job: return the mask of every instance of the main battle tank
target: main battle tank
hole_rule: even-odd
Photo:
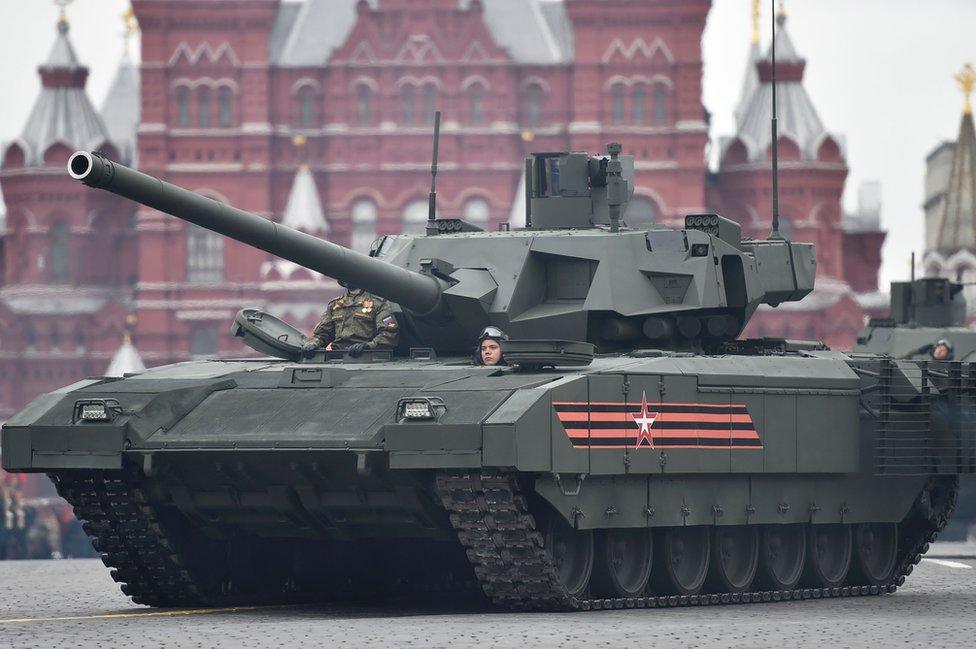
[[[951,352],[949,359],[968,363],[976,360],[976,330],[966,325],[967,306],[964,294],[964,284],[939,277],[932,277],[903,282],[892,282],[890,286],[891,306],[889,317],[872,319],[858,335],[855,350],[890,355],[895,358],[926,362],[934,359],[941,344]],[[976,476],[966,475],[961,477],[956,512],[943,535],[946,540],[961,540],[976,536]],[[971,420],[970,424],[976,427],[976,420]]]
[[[736,223],[713,214],[688,215],[683,230],[628,228],[623,217],[633,188],[633,160],[611,144],[606,157],[574,152],[536,154],[526,160],[527,228],[489,233],[457,219],[430,219],[425,236],[384,236],[366,256],[183,190],[93,154],[77,153],[68,164],[74,177],[399,302],[402,348],[350,358],[340,351],[300,358],[301,332],[255,309],[240,312],[233,332],[276,359],[198,361],[155,368],[119,379],[94,377],[40,397],[7,422],[3,430],[3,467],[11,471],[46,472],[83,521],[112,576],[135,601],[156,606],[189,606],[358,597],[457,588],[473,583],[498,607],[540,610],[665,606],[893,593],[952,514],[958,475],[976,469],[973,431],[962,424],[976,397],[976,368],[967,362],[918,363],[871,354],[843,354],[807,342],[735,339],[759,305],[799,300],[814,287],[814,247],[781,239],[744,240]],[[468,361],[477,333],[488,323],[505,328],[513,339],[503,344],[508,367],[477,367]]]

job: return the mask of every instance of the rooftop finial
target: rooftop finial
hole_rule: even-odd
[[[308,170],[309,168],[307,157],[307,149],[306,151],[307,140],[306,136],[299,134],[292,136],[292,143],[298,151],[299,155],[302,159],[302,161],[299,165],[299,170]]]
[[[973,110],[970,100],[970,96],[976,86],[976,71],[971,63],[966,63],[961,71],[953,77],[959,83],[965,97],[963,112],[965,114],[972,114]]]
[[[785,0],[780,0],[779,9],[776,16],[780,19],[785,19],[787,15],[785,4]]]
[[[131,38],[139,31],[138,23],[134,12],[131,6],[122,14],[124,29],[123,37],[124,39],[124,50],[125,54],[129,55],[129,50]]]
[[[752,28],[751,43],[758,45],[760,42],[760,8],[761,0],[752,0]]]
[[[66,8],[73,0],[54,0],[54,4],[59,7],[58,24],[58,28],[61,33],[65,33],[68,28],[68,23],[66,15]]]

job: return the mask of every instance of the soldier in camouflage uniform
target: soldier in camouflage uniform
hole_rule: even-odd
[[[373,295],[357,288],[347,287],[347,292],[329,303],[310,337],[303,346],[303,352],[310,357],[316,349],[324,347],[328,350],[347,350],[351,356],[358,357],[363,350],[380,349],[392,349],[396,347],[399,334],[391,303],[384,299]]]

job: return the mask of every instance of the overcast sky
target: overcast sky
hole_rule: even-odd
[[[976,63],[976,0],[787,0],[788,29],[800,54],[807,58],[805,85],[827,129],[845,138],[850,171],[845,199],[847,209],[855,208],[858,185],[864,180],[881,180],[883,191],[883,225],[889,232],[884,252],[883,282],[907,276],[910,251],[923,251],[922,215],[924,158],[941,140],[956,138],[962,106],[962,95],[952,77],[967,60]],[[57,11],[50,0],[0,0],[0,141],[8,141],[20,133],[40,86],[35,67],[45,58],[53,40]],[[704,103],[713,116],[713,138],[733,132],[732,112],[739,93],[750,36],[750,0],[714,0],[704,37]],[[68,10],[72,39],[79,57],[92,69],[87,88],[96,106],[100,106],[122,51],[122,15],[129,0],[75,0]],[[768,1],[764,0],[763,45],[767,45],[770,31]],[[138,57],[138,42],[132,52]]]

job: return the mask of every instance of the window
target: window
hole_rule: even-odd
[[[51,229],[50,275],[52,284],[66,284],[70,282],[70,229],[65,222],[57,222]]]
[[[377,209],[375,204],[371,200],[363,199],[354,203],[351,216],[352,222],[352,230],[350,247],[358,252],[367,253],[376,237]]]
[[[190,127],[190,110],[189,106],[190,102],[190,92],[188,88],[184,86],[182,86],[177,89],[178,123],[180,127]]]
[[[643,124],[645,120],[645,109],[646,89],[644,84],[638,84],[634,87],[632,101],[632,111],[631,120],[633,124]]]
[[[619,83],[612,86],[611,92],[612,94],[612,115],[611,119],[613,124],[619,124],[623,122],[624,116],[624,85]]]
[[[624,221],[628,227],[639,229],[646,229],[658,221],[660,215],[660,211],[657,205],[650,199],[639,197],[634,197],[629,203],[624,214]]]
[[[187,258],[186,262],[187,276],[187,281],[193,283],[208,283],[219,282],[224,279],[223,241],[220,235],[195,225],[187,223]]]
[[[470,124],[475,125],[481,124],[483,119],[482,105],[483,95],[483,90],[481,86],[476,84],[471,87],[469,91],[469,113],[468,118]]]
[[[425,232],[428,215],[428,205],[427,201],[421,200],[415,200],[407,205],[404,210],[403,216],[402,233],[409,234],[419,235]]]
[[[315,123],[314,89],[309,86],[302,86],[298,92],[298,124],[303,128],[312,128]]]
[[[542,112],[543,90],[539,85],[533,84],[528,87],[526,91],[525,102],[525,125],[530,126],[536,126],[540,125],[542,117]]]
[[[423,120],[425,125],[432,125],[434,122],[435,113],[437,109],[438,97],[438,93],[437,88],[433,85],[427,84],[423,90]]]
[[[220,127],[226,128],[231,126],[232,118],[232,91],[229,87],[223,86],[218,89],[218,122]]]
[[[657,124],[667,121],[667,101],[668,89],[662,84],[656,84],[653,92],[654,112],[654,120]]]
[[[415,121],[415,91],[413,86],[409,85],[405,85],[402,89],[401,93],[402,111],[402,123],[408,126],[413,125]]]
[[[199,111],[198,119],[200,127],[205,128],[209,127],[211,122],[210,110],[211,98],[211,92],[209,88],[204,87],[199,89],[198,93]]]
[[[372,90],[367,86],[362,84],[357,86],[356,97],[356,107],[357,123],[361,126],[366,126],[372,124],[371,107],[371,98]]]
[[[191,356],[213,356],[218,352],[219,331],[214,327],[206,326],[208,327],[199,327],[192,330],[190,338],[190,352]]]
[[[487,226],[490,216],[490,209],[487,201],[482,198],[474,198],[469,200],[464,204],[463,211],[463,219],[471,223],[480,227]]]

